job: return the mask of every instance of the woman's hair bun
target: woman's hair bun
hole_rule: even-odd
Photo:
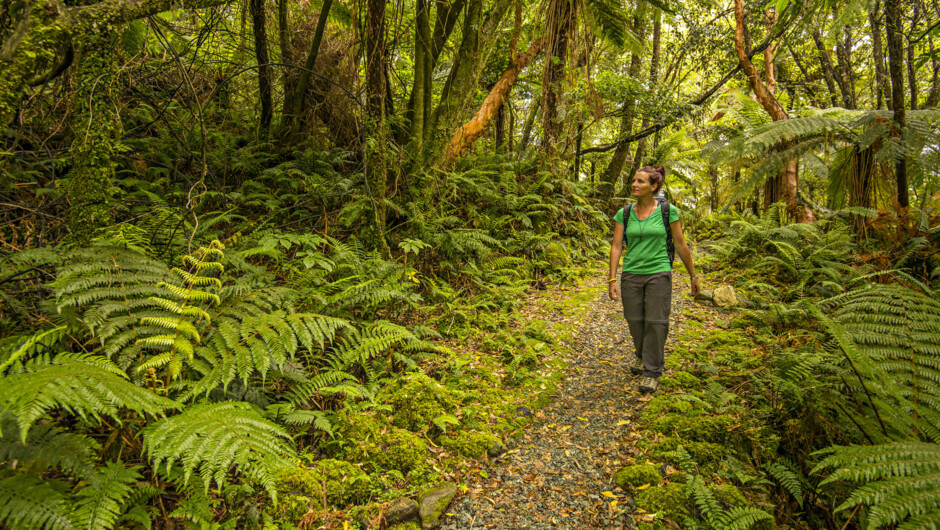
[[[666,168],[663,166],[656,166],[652,169],[655,169],[660,175],[665,176],[666,172]]]

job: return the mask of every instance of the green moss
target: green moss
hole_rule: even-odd
[[[667,517],[673,520],[681,520],[681,516],[691,516],[688,506],[688,501],[683,484],[673,483],[667,483],[662,485],[648,488],[637,493],[634,499],[637,506],[649,513],[655,513],[659,516]]]
[[[692,411],[693,405],[688,401],[680,399],[675,394],[657,394],[647,405],[640,415],[640,421],[646,424],[651,423],[659,418],[661,415],[669,413],[687,414]]]
[[[543,254],[544,258],[550,265],[553,269],[559,269],[569,265],[571,261],[569,253],[559,242],[550,242],[544,249]]]
[[[733,425],[735,420],[728,416],[692,416],[670,413],[651,422],[648,426],[651,430],[669,435],[675,435],[687,440],[716,443],[725,443],[729,437],[729,428]]]
[[[470,431],[459,431],[455,433],[441,436],[437,441],[445,448],[464,456],[477,459],[481,458],[493,447],[500,441],[499,438],[488,432]]]
[[[629,486],[636,488],[648,484],[655,485],[660,482],[661,476],[656,466],[652,464],[644,464],[625,467],[619,470],[615,475],[615,483],[622,488]]]
[[[311,467],[294,469],[283,473],[275,478],[275,485],[279,493],[277,505],[272,507],[269,512],[277,518],[296,522],[306,513],[311,506],[322,507],[324,496],[328,505],[342,508],[367,498],[371,485],[371,478],[355,465],[344,461],[329,459],[315,461]]]
[[[377,433],[373,438],[356,441],[356,445],[346,453],[349,460],[362,463],[369,472],[382,472],[392,470],[398,471],[403,475],[419,471],[426,467],[429,453],[426,443],[422,438],[408,431],[394,427],[390,427],[383,433]]]
[[[400,378],[393,384],[385,388],[378,396],[379,402],[385,402],[393,407],[394,418],[392,422],[395,426],[417,432],[426,430],[434,419],[444,414],[452,414],[458,406],[458,401],[445,386],[421,372],[414,372]]]
[[[728,484],[710,486],[710,488],[716,499],[723,505],[728,508],[749,506],[750,504],[744,495],[735,485]]]
[[[680,389],[695,389],[700,388],[702,382],[698,378],[686,371],[678,371],[669,375],[663,376],[660,380],[660,387],[667,390]]]
[[[669,453],[676,451],[680,444],[687,451],[698,464],[716,464],[727,454],[727,449],[723,445],[705,442],[699,442],[681,439],[673,437],[668,437],[655,442],[650,449],[650,455],[657,460],[671,460]]]
[[[403,523],[395,525],[389,527],[389,530],[421,530],[421,526],[418,522],[411,522]]]

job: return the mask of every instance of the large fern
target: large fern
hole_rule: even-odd
[[[836,510],[844,510],[865,504],[870,507],[867,527],[871,529],[895,526],[900,529],[931,529],[940,525],[940,444],[911,441],[898,442],[868,446],[833,447],[825,451],[829,455],[816,466],[816,471],[834,470],[823,483],[832,486],[849,482],[859,485]]]
[[[193,405],[180,414],[154,423],[143,430],[144,446],[155,468],[165,465],[167,469],[178,463],[182,465],[184,483],[188,482],[192,474],[198,473],[207,490],[213,481],[220,486],[233,468],[243,475],[265,488],[273,498],[277,493],[274,483],[274,476],[279,469],[289,466],[296,457],[289,434],[280,427],[267,420],[251,404],[240,402],[222,402]]]
[[[119,409],[128,409],[153,416],[162,416],[166,410],[179,408],[179,403],[157,395],[126,380],[116,373],[86,362],[69,358],[46,365],[40,366],[33,370],[3,378],[0,387],[0,409],[16,415],[21,438],[26,441],[30,427],[51,410],[58,408],[85,418],[106,415],[120,423],[122,416]]]
[[[820,303],[820,308],[832,317],[819,315],[836,339],[858,377],[845,378],[848,389],[873,409],[858,417],[859,425],[870,424],[869,437],[878,429],[889,438],[919,436],[940,444],[940,365],[937,360],[940,355],[940,302],[898,284],[888,285],[873,285],[856,289]],[[891,433],[887,432],[888,427],[895,430]]]

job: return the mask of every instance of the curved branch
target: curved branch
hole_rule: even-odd
[[[74,59],[74,49],[70,39],[65,50],[65,55],[62,61],[54,68],[41,76],[38,76],[26,82],[30,86],[36,86],[44,84],[62,75],[71,65]]]

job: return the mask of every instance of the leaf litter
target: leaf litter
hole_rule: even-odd
[[[641,451],[635,448],[636,441],[656,434],[636,431],[632,421],[653,397],[638,392],[639,377],[629,372],[628,361],[633,352],[626,323],[622,317],[620,302],[608,300],[603,278],[586,279],[582,288],[595,290],[599,294],[590,304],[568,347],[566,374],[552,402],[534,414],[534,421],[514,450],[483,464],[487,471],[468,476],[465,490],[452,504],[440,528],[447,530],[470,529],[635,528],[635,522],[652,518],[635,507],[630,493],[616,486],[614,475],[621,467],[636,463]],[[671,322],[666,351],[667,357],[690,312],[683,310],[693,306],[685,280],[677,275],[674,279]],[[558,315],[558,322],[571,323],[570,319]],[[552,315],[541,317],[551,321]]]

